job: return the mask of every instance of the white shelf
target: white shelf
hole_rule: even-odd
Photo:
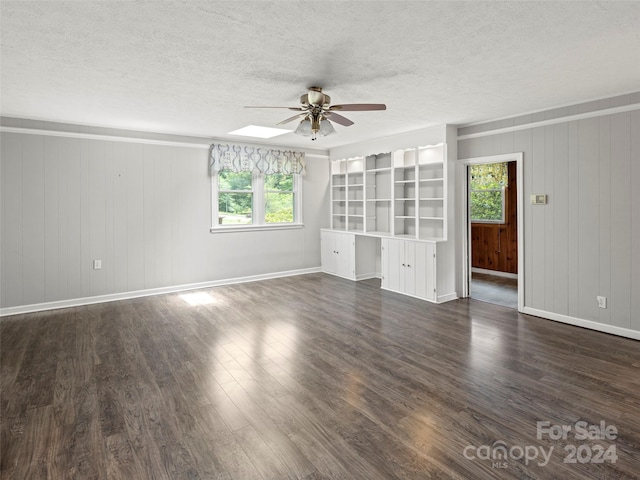
[[[334,213],[333,215],[332,213],[332,216],[337,217],[344,217],[347,215],[345,214]]]
[[[415,169],[415,165],[404,165],[399,166],[394,166],[394,168],[399,169]]]
[[[447,188],[447,163],[444,145],[400,149],[389,153],[332,161],[332,167],[335,172],[331,177],[333,187],[330,207],[335,211],[346,211],[331,217],[333,226],[352,232],[354,228],[370,234],[393,237],[400,236],[410,239],[439,238],[446,237],[448,197]],[[347,212],[359,212],[353,215]]]

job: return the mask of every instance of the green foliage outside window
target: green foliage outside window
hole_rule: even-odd
[[[481,222],[488,222],[495,223],[504,221],[504,190],[508,183],[508,172],[507,163],[488,164],[474,165],[470,166],[470,213],[472,221]]]
[[[219,224],[252,224],[252,216],[253,194],[251,193],[252,187],[252,176],[251,172],[243,172],[237,173],[226,171],[220,171],[218,177],[219,199],[218,197]]]
[[[265,199],[266,203],[265,212],[265,223],[292,223],[294,219],[293,204],[294,206],[293,181],[293,175],[275,174],[277,175],[265,175]]]
[[[240,225],[253,223],[253,176],[251,172],[242,172],[236,173],[228,171],[219,171],[218,176],[218,222],[222,225]],[[293,175],[275,174],[273,175],[264,175],[264,200],[265,204],[264,223],[294,223],[294,183]]]

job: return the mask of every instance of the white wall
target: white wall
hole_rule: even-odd
[[[328,224],[327,195],[329,172],[327,156],[309,154],[303,186],[304,229],[211,234],[210,182],[206,147],[178,146],[34,134],[3,132],[1,140],[1,271],[0,307],[4,308],[81,298],[320,267],[320,229]],[[93,259],[102,259],[102,270],[92,270]]]
[[[459,129],[458,155],[460,159],[524,151],[524,185],[525,311],[613,333],[640,338],[640,160],[640,113],[637,93],[612,99]],[[532,206],[529,202],[530,194],[548,194],[548,205]],[[607,296],[608,309],[599,309],[596,300],[597,295]],[[611,113],[611,107],[623,111],[625,104],[631,108],[619,113]],[[588,118],[572,119],[575,115]]]

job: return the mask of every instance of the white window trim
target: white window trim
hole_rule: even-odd
[[[294,212],[294,222],[288,223],[265,223],[264,221],[266,202],[264,186],[264,174],[260,173],[252,173],[252,217],[253,223],[248,225],[218,225],[218,174],[210,175],[211,187],[211,202],[212,212],[210,233],[223,233],[245,231],[260,231],[277,230],[298,229],[304,227],[302,212],[302,190],[303,182],[300,174],[293,174]]]

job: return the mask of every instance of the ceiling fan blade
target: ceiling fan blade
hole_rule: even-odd
[[[354,122],[350,120],[345,117],[334,112],[327,112],[326,115],[328,119],[344,126],[349,126],[354,124]]]
[[[330,107],[330,110],[351,111],[361,111],[382,110],[386,110],[386,104],[343,104],[341,105],[334,105]]]
[[[298,107],[288,107],[270,106],[246,106],[243,108],[282,108],[297,111],[306,111],[306,108]]]
[[[290,122],[296,119],[303,117],[307,115],[306,113],[301,113],[303,114],[297,114],[282,121],[276,124],[278,125],[282,125]]]

